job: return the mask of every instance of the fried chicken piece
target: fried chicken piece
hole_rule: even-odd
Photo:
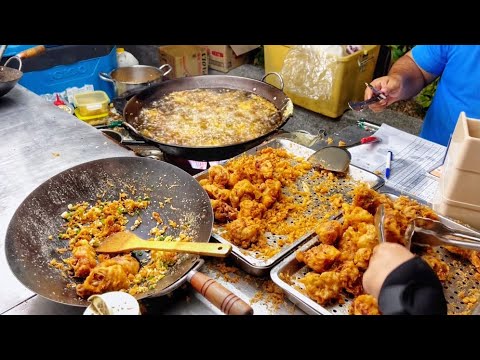
[[[372,249],[367,247],[362,247],[364,248],[360,248],[355,252],[354,259],[354,263],[359,269],[366,270],[368,267],[370,258],[371,258],[372,253]]]
[[[230,190],[222,188],[219,187],[213,184],[207,184],[203,185],[203,187],[211,199],[215,199],[225,201],[229,200],[230,194]]]
[[[356,296],[363,292],[363,288],[361,280],[362,280],[362,274],[354,263],[353,261],[345,261],[337,270],[340,276],[340,279],[346,291]]]
[[[264,183],[260,185],[260,191],[262,191],[260,201],[267,209],[271,207],[279,197],[281,194],[282,185],[280,181],[275,179],[267,179]]]
[[[356,242],[356,248],[366,248],[373,249],[378,243],[378,238],[376,229],[374,225],[372,224],[359,223],[357,226],[357,231],[359,235],[358,239]]]
[[[70,265],[73,269],[75,277],[85,278],[89,275],[92,269],[94,269],[97,264],[96,255],[95,249],[91,246],[87,240],[79,240],[74,246],[72,250],[72,257],[66,260],[66,263]]]
[[[240,203],[245,200],[254,200],[259,197],[259,192],[252,183],[248,179],[244,179],[235,184],[229,195],[230,203],[234,208],[238,208]]]
[[[341,261],[353,260],[357,249],[356,243],[357,243],[359,235],[357,231],[355,230],[353,226],[349,226],[343,233],[340,239],[337,244],[337,248],[340,250],[341,254],[339,258],[340,262]]]
[[[216,221],[223,223],[229,221],[231,221],[237,219],[237,217],[238,211],[227,203],[221,200],[216,200],[212,199],[210,200],[214,213],[214,217]]]
[[[377,299],[372,296],[367,294],[363,294],[355,298],[350,307],[349,312],[352,315],[381,315],[378,305]]]
[[[394,202],[393,206],[396,210],[400,211],[407,219],[408,222],[418,217],[422,217],[429,218],[435,220],[439,219],[438,215],[430,208],[426,206],[421,204],[414,200],[405,196],[401,196]]]
[[[271,161],[267,159],[263,159],[261,158],[255,162],[255,167],[258,173],[262,176],[264,180],[273,178],[273,174],[274,168]]]
[[[373,215],[366,210],[360,207],[356,206],[352,206],[346,203],[342,204],[343,214],[343,229],[347,229],[350,226],[355,226],[355,224],[361,223],[374,224],[374,219]]]
[[[296,259],[300,262],[304,263],[313,270],[318,273],[321,273],[329,269],[330,267],[340,255],[340,251],[333,246],[324,244],[320,244],[320,245],[313,247],[308,250],[304,252],[300,251],[296,253]]]
[[[219,187],[223,187],[223,188],[227,186],[229,181],[229,173],[227,169],[221,165],[215,165],[208,169],[208,178],[211,184],[215,185]]]
[[[427,262],[427,263],[433,270],[436,274],[440,281],[444,281],[447,280],[450,269],[448,264],[444,262],[440,259],[433,255],[432,255],[424,254],[426,255],[422,255],[422,259]]]
[[[354,193],[352,201],[352,206],[360,207],[366,210],[371,214],[374,215],[377,209],[380,204],[384,204],[386,208],[389,207],[393,207],[393,201],[389,199],[387,195],[378,193],[378,192],[370,188],[366,184],[362,184],[354,188]]]
[[[265,206],[261,203],[251,200],[245,200],[240,203],[240,206],[239,217],[248,217],[262,219],[264,214],[267,210]]]
[[[315,228],[315,232],[318,236],[320,241],[324,244],[330,245],[334,245],[342,233],[342,224],[334,219],[330,221],[325,221],[318,224]]]
[[[340,274],[336,272],[332,271],[327,271],[320,274],[314,272],[310,272],[304,277],[299,281],[304,284],[308,295],[311,298],[321,305],[322,305],[332,300],[338,299],[343,287],[343,282]]]
[[[127,255],[117,256],[99,263],[90,273],[83,284],[77,285],[77,293],[80,297],[85,298],[93,294],[98,294],[110,291],[116,291],[129,288],[130,281],[139,270],[140,266],[137,260],[129,254]]]
[[[260,225],[253,219],[249,217],[240,217],[226,225],[227,235],[232,243],[245,249],[248,249],[252,244],[257,242],[260,234]]]
[[[392,242],[397,243],[404,246],[406,245],[406,240],[404,236],[408,225],[408,220],[403,214],[403,213],[396,209],[386,208],[385,211],[384,224],[384,228],[385,240],[388,242]]]

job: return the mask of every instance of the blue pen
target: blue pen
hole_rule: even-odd
[[[387,157],[386,161],[385,176],[387,180],[390,176],[391,168],[391,162],[393,155],[391,151],[387,151]]]

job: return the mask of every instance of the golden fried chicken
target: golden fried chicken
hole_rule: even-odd
[[[97,264],[96,253],[94,249],[86,239],[77,241],[72,250],[72,257],[66,260],[66,263],[70,265],[73,269],[75,277],[79,277],[83,278],[87,277]]]
[[[274,176],[273,175],[274,168],[271,161],[267,159],[265,159],[259,158],[255,163],[255,167],[257,171],[263,178],[263,180],[270,179]]]
[[[358,268],[362,270],[366,270],[368,267],[370,258],[371,258],[372,253],[373,249],[366,247],[362,247],[364,248],[360,248],[355,252],[354,259],[354,263]]]
[[[354,188],[352,206],[357,206],[367,210],[370,214],[374,215],[377,209],[380,204],[384,204],[386,208],[393,207],[393,202],[385,194],[381,194],[376,191],[372,189],[366,184],[362,184]]]
[[[221,165],[215,165],[208,169],[208,178],[210,183],[219,187],[225,187],[228,185],[229,179],[229,173],[227,169]]]
[[[240,203],[245,200],[253,200],[258,199],[260,195],[258,191],[254,185],[248,180],[244,179],[235,184],[229,195],[230,203],[234,208],[238,208]]]
[[[81,297],[85,298],[93,294],[98,294],[110,291],[115,291],[128,288],[133,277],[139,270],[140,266],[137,260],[129,254],[127,255],[117,256],[99,263],[90,273],[83,284],[77,285],[77,294]]]
[[[372,224],[358,223],[357,226],[358,238],[356,242],[356,248],[366,248],[373,249],[378,243],[378,238],[375,226]]]
[[[350,226],[354,225],[358,223],[362,223],[373,224],[374,222],[374,218],[372,214],[358,206],[352,206],[346,203],[342,204],[343,214],[343,229],[347,229]]]
[[[440,259],[433,255],[424,254],[422,257],[433,270],[436,274],[440,281],[444,281],[447,280],[448,276],[450,270],[449,265]]]
[[[309,273],[299,281],[304,284],[308,296],[314,300],[321,305],[338,298],[342,290],[343,286],[343,282],[340,273],[333,271],[328,271],[321,274],[319,274],[312,272]]]
[[[221,200],[217,200],[211,199],[210,200],[214,214],[214,217],[216,221],[223,223],[229,221],[231,221],[237,219],[238,211],[227,203]]]
[[[362,274],[354,263],[353,261],[346,261],[340,265],[340,267],[336,270],[340,276],[340,280],[345,290],[350,293],[356,296],[362,293],[363,289],[361,280],[362,278]]]
[[[249,217],[244,218],[240,217],[226,225],[228,239],[234,244],[243,248],[247,249],[254,243],[258,241],[260,226],[255,220]]]
[[[394,208],[402,213],[407,219],[408,222],[418,217],[424,217],[429,218],[435,220],[439,219],[438,215],[430,208],[426,206],[420,204],[416,201],[405,196],[400,196],[394,203]]]
[[[378,305],[377,299],[372,296],[367,294],[363,294],[355,298],[350,307],[349,312],[352,315],[381,315]]]
[[[267,210],[265,206],[261,203],[251,200],[245,200],[240,203],[240,206],[239,217],[248,217],[261,219]]]
[[[262,193],[261,194],[260,201],[266,208],[270,208],[275,202],[281,194],[282,185],[280,181],[275,179],[268,179],[262,184],[261,184],[259,188]]]
[[[315,232],[318,236],[320,241],[324,244],[330,245],[334,245],[340,236],[342,232],[342,224],[334,219],[330,221],[324,221],[318,224],[315,228]]]
[[[202,186],[207,193],[211,199],[215,199],[225,201],[229,200],[230,194],[230,190],[219,187],[213,184],[207,183]]]
[[[405,232],[408,225],[408,219],[398,210],[390,208],[386,208],[385,211],[384,224],[384,228],[385,240],[388,242],[392,242],[400,244],[404,246],[406,245]]]
[[[318,273],[321,273],[329,269],[330,267],[335,261],[339,257],[340,253],[336,248],[330,245],[322,244],[311,248],[304,252],[300,251],[296,253],[296,259],[300,262],[304,263],[313,270]]]

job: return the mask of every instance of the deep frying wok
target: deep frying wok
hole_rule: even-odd
[[[141,215],[143,224],[134,231],[137,235],[149,238],[148,231],[157,224],[151,218],[152,211],[158,211],[162,218],[174,220],[179,224],[188,222],[192,230],[193,241],[209,242],[213,224],[213,214],[208,195],[193,177],[179,168],[164,162],[146,158],[130,157],[117,157],[97,160],[85,163],[66,170],[49,179],[33,191],[22,203],[16,211],[8,227],[6,235],[5,250],[8,263],[15,276],[30,290],[50,300],[65,304],[79,306],[88,306],[88,302],[77,296],[75,289],[65,287],[70,280],[63,277],[60,271],[49,266],[50,260],[69,257],[71,252],[60,255],[56,252],[57,248],[68,247],[68,240],[59,240],[57,237],[64,222],[60,215],[67,209],[67,205],[85,201],[94,202],[99,194],[105,193],[103,199],[118,199],[118,194],[122,190],[132,197],[148,194],[152,202]],[[197,255],[183,254],[170,273],[158,283],[156,289],[137,297],[138,299],[146,297],[163,295],[177,287],[189,277],[194,276],[200,260]],[[172,198],[171,202],[173,209],[167,205],[161,208],[157,205],[159,201],[165,202],[165,198]],[[131,185],[135,186],[137,195],[132,195],[129,189]],[[171,235],[178,235],[174,229],[169,229]],[[53,234],[53,241],[47,238]],[[130,220],[127,226],[132,224],[134,220]]]
[[[21,70],[22,66],[22,59],[30,58],[41,54],[47,51],[43,45],[39,45],[32,48],[27,49],[8,59],[3,66],[0,66],[0,97],[7,94],[10,90],[14,88],[23,75]],[[7,66],[12,60],[16,60],[18,63],[18,69],[10,68],[12,67]],[[2,58],[0,55],[0,60]]]
[[[269,136],[273,134],[286,123],[293,111],[293,104],[283,91],[263,81],[269,74],[274,74],[280,77],[277,73],[270,73],[265,75],[262,81],[243,77],[223,75],[207,75],[181,78],[163,82],[142,91],[130,99],[124,109],[124,120],[126,125],[139,136],[159,147],[165,153],[171,155],[193,160],[208,161],[228,159],[262,143]],[[157,101],[172,92],[177,91],[197,89],[217,89],[224,88],[247,91],[261,96],[273,103],[279,112],[281,118],[269,132],[251,140],[223,146],[213,146],[193,147],[177,145],[173,143],[162,143],[142,135],[138,130],[139,122],[139,115],[142,109],[150,106],[153,101]]]

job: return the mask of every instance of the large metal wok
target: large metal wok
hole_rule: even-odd
[[[280,77],[283,90],[283,81],[278,73],[267,73],[261,81],[243,77],[223,75],[209,75],[181,78],[164,82],[142,91],[130,99],[124,109],[124,118],[125,124],[140,137],[157,145],[166,154],[193,160],[207,161],[220,160],[230,158],[260,144],[284,125],[293,112],[293,104],[283,91],[263,81],[269,75],[274,74]],[[157,101],[172,92],[176,91],[198,89],[217,89],[224,88],[242,90],[256,94],[265,98],[275,105],[281,118],[267,133],[253,139],[239,143],[229,144],[222,146],[212,146],[192,147],[176,145],[173,138],[171,143],[162,143],[142,135],[138,130],[139,126],[139,115],[142,109],[150,106],[152,102]]]
[[[52,301],[75,306],[88,306],[88,302],[77,295],[75,289],[66,285],[72,282],[71,278],[63,276],[61,272],[48,264],[53,259],[66,258],[70,256],[70,252],[60,255],[55,249],[68,247],[68,241],[57,239],[64,222],[60,215],[66,210],[68,205],[86,201],[93,203],[101,194],[103,199],[118,199],[119,192],[123,191],[134,197],[148,193],[152,203],[141,215],[143,222],[134,232],[144,238],[150,237],[148,231],[156,225],[151,217],[152,211],[158,211],[163,219],[171,219],[179,224],[188,223],[192,230],[193,241],[209,242],[213,224],[213,214],[208,195],[194,178],[179,168],[164,162],[146,158],[130,157],[117,157],[97,160],[85,163],[66,170],[54,176],[35,189],[22,203],[16,211],[8,227],[6,235],[5,250],[8,263],[12,271],[19,281],[32,291]],[[193,286],[224,312],[231,313],[249,313],[252,309],[236,296],[211,279],[196,271],[204,262],[199,257],[189,254],[182,254],[180,259],[167,275],[157,285],[155,289],[137,296],[138,299],[164,295],[188,280]],[[158,202],[164,202],[166,198],[172,198],[170,206],[159,207]],[[136,190],[136,196],[130,193],[133,185]],[[173,228],[170,235],[178,235]],[[245,305],[238,311],[241,302]],[[53,240],[49,240],[49,235],[53,235]]]
[[[5,62],[4,66],[0,66],[0,97],[7,94],[10,90],[14,88],[23,75],[21,70],[22,66],[22,59],[33,57],[40,54],[44,53],[46,49],[43,45],[40,45],[35,47],[25,50],[10,58]],[[18,69],[10,68],[12,67],[7,66],[12,60],[16,60],[18,63]],[[1,55],[0,58],[1,61]]]

